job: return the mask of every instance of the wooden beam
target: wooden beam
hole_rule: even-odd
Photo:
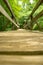
[[[34,17],[32,16],[32,20],[30,21],[30,24],[31,24],[34,22],[38,25],[39,29],[41,29],[40,25],[38,23],[37,20],[41,17],[43,16],[43,10],[40,12]],[[26,26],[23,27],[26,28],[29,25],[27,24]],[[30,28],[31,28],[31,25],[30,25]],[[32,21],[34,21],[32,22]]]
[[[8,1],[9,0],[3,0],[4,2],[7,6],[12,16],[12,19],[15,20],[15,21],[17,25],[17,21],[12,9]]]
[[[33,10],[31,14],[32,16],[34,13],[43,2],[43,0],[39,0]]]
[[[43,9],[41,12],[36,15],[36,16],[32,19],[36,21],[37,20],[41,17],[43,16]]]
[[[12,16],[15,18],[15,17],[12,10],[10,5],[8,1],[9,0],[3,0],[4,2],[7,6]]]
[[[7,18],[18,28],[20,27],[14,22],[15,21],[11,19],[11,18],[1,5],[0,6],[0,12]]]
[[[3,0],[5,4],[6,4],[8,8],[11,13],[12,16],[11,17],[14,21],[15,19],[15,21],[18,26],[18,21],[17,21],[12,9],[8,1],[9,0]],[[14,24],[12,24],[13,26],[14,28]]]
[[[41,31],[41,27],[38,23],[37,20],[41,17],[43,16],[43,10],[39,13],[33,18],[33,15],[31,18],[31,24],[30,22],[31,26],[30,24],[31,28],[32,29],[34,21],[38,26]]]

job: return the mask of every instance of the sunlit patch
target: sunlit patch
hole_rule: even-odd
[[[30,3],[33,4],[33,0],[30,0]]]
[[[19,5],[22,5],[22,1],[19,1]]]

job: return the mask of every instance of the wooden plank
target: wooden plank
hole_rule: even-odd
[[[18,28],[20,27],[14,22],[15,21],[10,18],[10,17],[1,5],[0,6],[0,12],[7,18]]]
[[[16,42],[18,43],[10,42],[0,42],[0,51],[9,51],[13,52],[18,51],[43,51],[43,43],[39,44],[41,43],[38,44],[38,42],[29,42],[32,43],[34,44],[31,44],[27,43],[29,44],[24,43],[20,42],[22,43]]]
[[[22,29],[18,29],[18,30],[13,31],[9,31],[5,32],[7,31],[1,32],[0,31],[0,36],[43,36],[43,32],[39,31],[34,31]],[[13,33],[13,34],[12,35],[12,33]]]
[[[30,32],[26,30],[25,32],[21,31],[17,31],[13,32],[15,31],[11,32],[2,32],[4,33],[0,32],[0,51],[43,51],[43,32],[41,33],[37,32],[39,33]]]
[[[41,56],[16,56],[10,55],[12,56],[6,55],[0,55],[0,65],[23,65],[21,64],[26,65],[43,65],[43,55]]]

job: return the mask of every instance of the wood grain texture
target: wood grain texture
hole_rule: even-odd
[[[22,30],[20,29],[16,31],[0,32],[0,65],[43,65],[43,32],[34,32],[36,31],[32,32],[34,31]]]
[[[14,31],[10,32],[12,31],[8,32],[0,32],[0,51],[43,51],[43,32],[38,32],[34,33],[36,32],[32,32],[24,30],[16,30],[18,31]]]
[[[10,55],[12,56],[7,55],[9,56],[5,55],[0,55],[0,65],[9,65],[7,64],[12,65],[43,65],[43,56],[14,56]]]

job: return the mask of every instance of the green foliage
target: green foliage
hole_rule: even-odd
[[[31,18],[30,20],[29,16],[31,13],[38,0],[33,0],[33,3],[30,2],[30,0],[8,0],[9,3],[15,16],[15,17],[18,21],[20,28],[23,28],[24,23],[25,25],[25,20],[28,24],[29,27],[30,24]],[[0,15],[0,31],[7,30],[12,30],[12,23],[7,19],[6,18],[6,17],[1,14]],[[0,3],[8,13],[11,17],[11,14],[5,3],[4,4],[3,0],[0,0]],[[43,3],[36,11],[33,16],[36,16],[39,12],[43,10]],[[37,21],[43,30],[43,15],[41,18],[37,20]],[[36,23],[34,23],[33,28],[33,30],[39,30],[39,28]],[[8,21],[9,23],[7,26],[6,25]],[[13,28],[16,29],[16,27]],[[28,22],[27,20],[28,17]],[[6,28],[4,27],[6,26]]]
[[[33,4],[30,3],[30,0],[9,0],[9,2],[15,15],[16,17],[21,18],[22,16],[26,16],[29,15],[29,12],[30,14],[33,8],[33,5],[34,7],[37,0],[35,0]]]

